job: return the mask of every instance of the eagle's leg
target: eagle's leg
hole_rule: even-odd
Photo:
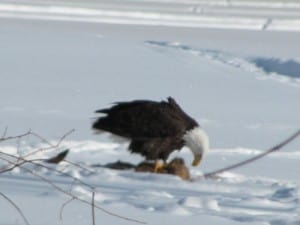
[[[158,173],[163,167],[164,169],[165,163],[166,165],[165,161],[161,160],[155,160],[153,172],[156,173]]]

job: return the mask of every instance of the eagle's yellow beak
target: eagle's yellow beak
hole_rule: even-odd
[[[194,156],[194,159],[192,163],[192,166],[198,166],[200,163],[202,158],[202,154],[198,154]]]

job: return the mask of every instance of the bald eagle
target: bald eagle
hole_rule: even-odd
[[[131,152],[140,154],[148,160],[161,160],[166,161],[171,153],[176,150],[180,150],[185,145],[192,151],[194,158],[192,165],[197,166],[203,157],[204,153],[208,151],[209,147],[209,138],[203,129],[199,126],[197,122],[183,111],[173,98],[169,97],[166,101],[159,102],[147,100],[137,100],[126,102],[118,102],[110,108],[97,110],[96,113],[106,114],[98,118],[93,124],[93,129],[100,131],[105,131],[110,133],[131,140],[128,148]]]

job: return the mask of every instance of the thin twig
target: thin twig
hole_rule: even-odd
[[[193,181],[203,178],[207,178],[212,177],[220,173],[227,171],[243,166],[259,159],[271,153],[279,150],[283,148],[283,147],[291,142],[299,136],[300,136],[300,130],[297,131],[297,132],[290,136],[286,139],[285,140],[266,151],[253,157],[238,163],[233,165],[216,170],[212,172],[206,173],[200,176],[193,179]]]
[[[11,164],[9,165],[13,165],[7,168],[2,169],[0,170],[0,174],[5,173],[11,171],[16,168],[21,166],[23,164],[27,162],[23,161],[24,162],[20,162],[15,164]],[[1,157],[0,158],[1,159],[6,161],[7,160]],[[0,154],[3,154],[1,151]]]
[[[53,144],[51,143],[45,138],[40,135],[37,134],[33,132],[30,132],[31,135],[34,136],[39,139],[43,142],[49,145],[49,146],[42,148],[37,149],[36,151],[33,151],[28,154],[23,156],[25,158],[29,156],[33,155],[39,152],[55,148],[59,147],[64,139],[75,131],[75,129],[73,129],[71,130],[66,133],[58,140],[56,144]]]
[[[92,190],[95,188],[79,179],[61,171],[46,166],[33,161],[40,161],[41,159],[28,160],[24,158],[30,156],[28,155],[33,155],[37,153],[46,149],[51,149],[55,148],[59,146],[66,136],[73,132],[75,130],[71,130],[71,131],[67,133],[63,136],[60,139],[56,144],[52,144],[40,135],[33,132],[29,131],[23,134],[16,136],[1,138],[0,141],[5,141],[13,139],[17,139],[19,140],[26,136],[33,136],[37,138],[48,145],[47,147],[38,149],[22,157],[18,157],[7,153],[1,152],[0,153],[15,159],[11,160],[0,156],[0,160],[1,159],[9,163],[11,167],[1,170],[0,169],[0,173],[3,173],[12,170],[17,167],[21,168],[25,171],[31,174],[36,177],[40,180],[48,184],[58,191],[70,197],[74,200],[76,200],[89,205],[92,206],[93,210],[96,208],[109,215],[125,220],[142,224],[147,224],[141,221],[123,216],[120,215],[107,210],[95,204],[94,200],[93,198],[91,203],[90,201],[80,198],[76,196],[70,192],[65,190],[54,183],[48,179],[38,174],[31,169],[24,167],[24,163],[29,163],[37,166],[46,168],[49,170],[55,171],[66,176],[70,177],[75,181],[80,183],[88,187]],[[77,165],[73,163],[73,165],[79,166]],[[94,192],[92,197],[94,198]]]
[[[8,162],[13,165],[10,168],[4,169],[0,171],[0,174],[6,172],[10,171],[17,167],[21,167],[23,164],[28,163],[40,167],[56,172],[66,177],[68,177],[77,182],[91,189],[95,188],[94,187],[71,175],[67,173],[61,171],[54,168],[49,167],[43,164],[36,162],[37,161],[43,161],[46,159],[41,159],[27,160],[21,157],[19,157],[6,153],[0,152],[0,154],[11,157],[17,160],[18,162],[16,164],[10,161]],[[0,156],[0,159],[7,161],[6,159]]]
[[[39,175],[28,169],[24,167],[23,169],[30,173],[34,176],[47,183],[53,187],[60,192],[63,193],[68,196],[73,197],[77,200],[81,202],[86,204],[90,205],[92,204],[88,201],[84,199],[82,199],[66,191],[49,180],[40,175]],[[125,220],[142,224],[146,224],[147,223],[138,220],[122,216],[107,210],[103,208],[96,205],[94,207],[109,215]]]
[[[8,168],[1,170],[0,173],[4,173],[14,169],[14,168],[19,167],[28,172],[32,174],[32,175],[49,184],[57,190],[69,196],[74,200],[77,200],[87,204],[92,205],[93,211],[96,208],[110,215],[126,220],[143,224],[145,223],[137,220],[125,217],[119,215],[106,210],[103,208],[95,205],[94,198],[94,190],[93,195],[92,203],[86,200],[77,197],[70,192],[66,191],[49,180],[31,170],[22,166],[26,163],[28,163],[51,170],[72,178],[74,182],[80,183],[93,190],[95,188],[88,184],[73,176],[58,170],[45,166],[34,161],[40,161],[45,159],[26,160],[24,157],[18,157],[4,152],[0,152],[3,155],[8,156],[15,159],[17,161],[13,161],[0,156],[0,160],[1,159],[7,162],[12,166]],[[22,137],[30,135],[34,136],[38,138],[49,145],[48,147],[43,149],[49,149],[54,148],[59,146],[65,137],[75,130],[71,130],[71,131],[67,133],[54,145],[41,136],[37,134],[30,131],[24,134],[16,136],[3,139],[2,140],[18,139],[19,141]],[[41,148],[37,150],[26,155],[28,156],[34,154],[42,150]],[[76,163],[72,163],[72,165],[78,166]],[[69,201],[62,206],[64,207]],[[94,211],[92,215],[95,215]],[[92,221],[95,221],[94,217]],[[79,167],[82,168],[82,166]]]
[[[23,164],[22,164],[17,167],[23,168],[22,169],[36,177],[46,183],[47,183],[55,189],[64,194],[76,200],[86,204],[91,205],[91,202],[87,201],[89,200],[82,199],[65,190],[57,185],[51,181],[29,169],[23,166]],[[145,222],[120,215],[107,210],[97,205],[94,205],[94,208],[96,208],[107,214],[115,217],[121,219],[137,223],[142,224],[146,224],[146,222]],[[14,162],[4,158],[1,159],[4,160],[11,164],[14,164]],[[32,163],[35,164],[35,163],[28,161],[28,163]],[[48,168],[51,170],[55,170],[56,169]],[[40,166],[42,165],[38,164],[36,164]],[[79,181],[83,183],[81,180]]]
[[[81,165],[77,163],[72,162],[68,160],[64,159],[63,162],[65,162],[76,167],[80,169],[82,169],[88,172],[92,173],[96,172],[95,171]]]
[[[45,138],[38,134],[34,132],[31,132],[31,135],[36,137],[42,141],[50,146],[55,147],[61,144],[64,139],[75,131],[75,129],[73,129],[67,132],[61,137],[60,138],[57,143],[57,144],[54,145]]]
[[[18,212],[23,219],[26,224],[29,225],[30,225],[30,224],[20,208],[19,208],[17,204],[16,204],[8,197],[2,193],[0,191],[0,195],[10,203]]]
[[[62,205],[60,209],[60,220],[63,220],[63,211],[66,205],[67,205],[73,201],[74,200],[76,199],[73,197],[64,203]]]
[[[0,138],[0,142],[5,141],[11,140],[14,139],[22,138],[31,134],[31,131],[30,130],[28,131],[27,132],[20,135],[15,136],[3,137]]]
[[[92,209],[92,217],[93,225],[95,225],[95,193],[93,189],[92,194],[92,201],[91,205]]]

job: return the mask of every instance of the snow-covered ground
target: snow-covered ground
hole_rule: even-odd
[[[80,179],[95,189],[96,204],[111,212],[151,224],[264,224],[271,225],[300,224],[300,184],[299,180],[300,140],[296,140],[281,151],[245,167],[222,174],[218,179],[197,180],[193,182],[183,181],[176,177],[88,167],[92,164],[113,162],[120,159],[134,163],[141,161],[141,157],[126,152],[126,144],[113,143],[106,135],[96,136],[90,129],[95,110],[107,106],[112,102],[140,98],[159,100],[171,96],[208,131],[211,141],[211,150],[199,168],[190,168],[193,177],[256,155],[284,139],[300,127],[300,44],[300,1],[251,1],[241,0],[223,1],[219,0],[209,1],[199,0],[179,1],[150,0],[136,1],[113,1],[3,0],[0,4],[0,66],[1,70],[0,95],[0,130],[7,128],[7,136],[21,134],[30,129],[50,140],[57,140],[68,131],[75,128],[75,132],[70,135],[55,152],[44,152],[35,157],[50,156],[66,148],[71,148],[67,159],[88,168],[88,170],[64,164],[59,165],[57,169]],[[21,209],[31,224],[92,224],[91,207],[76,200],[65,206],[62,221],[60,217],[60,207],[70,198],[28,172],[28,168],[86,201],[91,201],[92,190],[88,187],[47,169],[27,164],[23,170],[19,169],[0,175],[0,192],[11,198]],[[0,142],[0,151],[17,155],[26,153],[38,148],[40,140],[32,138],[23,138],[21,142]],[[0,225],[24,224],[18,212],[0,195]],[[134,224],[134,222],[117,218],[96,210],[96,224]],[[192,158],[188,150],[174,153],[171,157],[180,156],[190,165]]]

